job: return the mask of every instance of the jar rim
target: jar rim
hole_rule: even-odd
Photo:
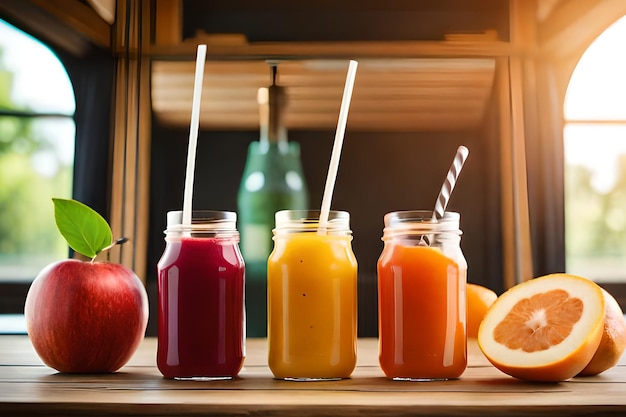
[[[309,223],[314,222],[318,222],[321,215],[321,210],[317,209],[299,209],[293,210],[280,210],[275,213],[275,220],[285,220],[300,221]],[[349,221],[350,216],[348,211],[334,210],[329,210],[328,221]]]
[[[460,235],[463,234],[459,227],[460,218],[460,214],[456,212],[446,211],[441,219],[438,219],[433,216],[433,211],[425,210],[408,210],[404,211],[396,211],[385,214],[384,219],[383,239],[390,236],[407,235],[418,235],[438,233],[448,233]]]
[[[281,210],[275,213],[275,227],[273,231],[275,235],[278,231],[285,232],[315,232],[320,230],[320,221],[321,210],[308,210]],[[328,220],[325,226],[326,231],[333,234],[338,233],[351,233],[349,224],[350,218],[349,211],[330,210],[328,214]]]
[[[167,228],[165,232],[178,232],[182,233],[187,232],[227,233],[238,233],[236,227],[237,213],[230,211],[206,210],[193,210],[191,214],[191,225],[182,225],[183,217],[183,212],[179,210],[167,212]]]
[[[385,221],[385,225],[391,225],[404,222],[428,223],[435,224],[445,222],[458,222],[460,219],[460,213],[449,211],[444,212],[444,215],[442,219],[437,219],[434,215],[434,211],[430,210],[405,210],[403,211],[395,211],[387,213],[384,217]]]

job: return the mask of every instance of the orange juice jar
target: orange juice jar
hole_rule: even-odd
[[[318,233],[319,211],[285,210],[276,213],[276,226],[273,232],[274,248],[268,259],[268,321],[269,367],[276,378],[301,381],[349,378],[356,364],[357,312],[357,262],[352,250],[352,233],[349,227],[349,213],[331,210],[325,233]]]
[[[385,227],[383,233],[384,248],[378,261],[379,363],[386,376],[398,380],[441,380],[457,378],[464,372],[467,364],[466,313],[466,287],[467,265],[460,247],[459,213],[447,212],[441,220],[432,220],[432,211],[401,211],[386,214],[384,218]]]

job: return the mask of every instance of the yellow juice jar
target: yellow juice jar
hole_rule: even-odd
[[[284,210],[276,213],[276,226],[273,232],[274,248],[268,259],[268,323],[269,367],[276,378],[302,381],[349,378],[356,364],[357,314],[357,262],[351,247],[352,235],[349,224],[349,213],[341,211],[330,211],[327,225],[324,232],[319,230],[319,211],[293,210]]]

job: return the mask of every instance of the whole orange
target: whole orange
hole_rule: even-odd
[[[605,301],[605,318],[602,338],[599,346],[590,362],[577,376],[589,376],[596,375],[616,365],[621,357],[626,347],[626,320],[618,303],[612,295],[602,288]]]
[[[468,283],[466,291],[467,301],[467,336],[471,338],[476,338],[478,334],[478,329],[483,318],[489,308],[497,298],[497,294],[489,288],[476,284]]]

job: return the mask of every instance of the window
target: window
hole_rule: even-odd
[[[67,257],[67,246],[57,230],[54,220],[52,197],[71,198],[75,132],[73,116],[75,108],[74,92],[68,76],[62,64],[52,51],[38,41],[0,19],[0,282],[30,282],[43,266],[54,260]]]
[[[586,51],[580,60],[571,78],[566,95],[564,111],[566,121],[564,133],[565,170],[566,268],[568,272],[588,277],[603,283],[626,283],[626,51],[623,46],[626,42],[626,16],[604,31]]]

